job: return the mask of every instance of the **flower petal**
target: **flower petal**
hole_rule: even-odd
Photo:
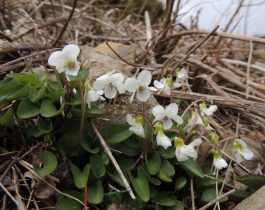
[[[135,127],[130,127],[129,130],[139,136],[143,138],[145,138],[145,135],[144,130],[142,126],[137,126]]]
[[[165,110],[166,112],[168,117],[172,119],[173,119],[177,116],[178,110],[178,105],[176,103],[172,103],[168,105]]]
[[[128,124],[132,126],[136,126],[137,125],[135,121],[135,118],[131,117],[133,116],[129,114],[126,115],[126,120]]]
[[[87,96],[87,103],[94,102],[98,100],[99,99],[99,95],[96,91],[92,89],[93,90],[88,91]]]
[[[167,119],[162,120],[164,128],[164,130],[167,130],[171,128],[173,124],[172,120],[171,120],[167,118]]]
[[[213,164],[215,167],[216,168],[219,170],[220,170],[227,167],[228,165],[226,161],[222,158],[217,158],[219,159],[214,159]]]
[[[188,145],[194,146],[192,147],[198,146],[202,143],[202,139],[200,138],[195,139],[193,142],[192,142]]]
[[[93,85],[93,88],[97,90],[97,91],[102,90],[103,90],[108,80],[108,76],[106,75],[102,75],[101,77],[97,78]]]
[[[137,90],[136,94],[136,98],[140,101],[142,102],[146,102],[149,98],[151,94],[148,88],[147,87],[143,87],[145,88],[141,91]]]
[[[138,82],[141,84],[145,84],[147,86],[151,83],[152,77],[151,73],[149,72],[151,71],[146,70],[142,70],[144,71],[140,72],[137,78]]]
[[[181,149],[176,148],[175,153],[176,157],[178,161],[184,161],[188,160],[188,156],[187,156],[184,154],[183,153],[181,150]]]
[[[76,61],[75,67],[71,68],[72,69],[67,68],[65,72],[67,75],[77,76],[78,72],[80,69],[80,63]]]
[[[48,61],[49,65],[53,66],[57,66],[62,65],[62,58],[61,60],[62,56],[62,51],[56,51],[54,52],[49,56]]]
[[[76,45],[72,44],[69,44],[67,45],[63,48],[62,53],[69,58],[76,59],[78,56],[80,52],[80,48]]]
[[[192,158],[197,159],[197,152],[191,144],[187,145],[182,149],[184,154],[187,156],[188,156]]]
[[[205,110],[204,111],[207,116],[211,116],[217,109],[217,106],[215,105],[211,105],[210,107]]]
[[[240,152],[243,157],[247,160],[251,160],[252,159],[254,155],[252,151],[247,148],[246,148],[241,152]]]
[[[130,78],[126,79],[124,86],[127,91],[131,92],[135,92],[137,88],[138,83],[136,79],[133,77],[134,78]]]
[[[244,160],[243,159],[240,153],[238,152],[235,153],[235,158],[237,163],[240,163]]]
[[[163,91],[165,94],[169,96],[171,93],[171,88],[167,86],[166,85]]]
[[[159,117],[157,118],[163,119],[165,116],[165,108],[164,110],[163,106],[159,105],[156,105],[156,106],[152,108],[152,113],[154,117]]]
[[[169,146],[173,145],[172,144],[169,138],[164,134],[159,134],[156,136],[157,144],[158,145],[159,145],[163,147],[165,148],[163,149],[167,149]]]
[[[161,89],[165,88],[165,85],[157,80],[154,81],[154,86],[158,89],[160,90]]]
[[[105,96],[106,98],[111,99],[115,97],[117,92],[115,87],[107,85],[105,88],[105,92],[104,90]]]

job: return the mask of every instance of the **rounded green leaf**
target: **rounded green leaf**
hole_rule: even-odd
[[[179,190],[183,189],[186,185],[187,184],[187,180],[186,177],[179,177],[175,182],[175,190]]]
[[[56,108],[51,100],[47,99],[43,101],[42,102],[40,112],[40,114],[44,117],[48,118],[53,117],[60,114],[62,110],[62,108],[58,110]]]
[[[159,205],[164,206],[170,207],[175,205],[176,204],[175,200],[177,199],[173,198],[170,198],[167,192],[163,192],[161,191],[153,198],[152,199],[153,202]]]
[[[56,169],[57,165],[57,161],[56,156],[52,153],[48,151],[44,151],[41,155],[42,165],[42,167],[36,164],[33,165],[34,170],[40,177],[46,176],[50,174]]]
[[[17,116],[20,118],[24,119],[33,117],[38,115],[40,111],[40,106],[37,104],[32,102],[27,98],[23,100],[22,100],[19,105],[17,111]]]
[[[90,170],[90,165],[88,164],[87,163],[83,169],[83,171],[80,170],[76,165],[72,164],[71,167],[71,171],[73,174],[74,182],[76,187],[80,189],[84,188],[87,184],[89,176]]]
[[[166,210],[184,210],[184,206],[183,205],[180,201],[176,200],[176,204],[174,206],[166,208],[168,209]]]
[[[108,130],[106,142],[110,144],[116,144],[126,140],[127,139],[133,134],[131,133],[133,132],[129,131],[129,125],[125,124],[112,124],[106,129]]]
[[[14,122],[14,114],[12,108],[10,108],[1,116],[0,117],[0,124],[6,126],[10,128],[13,128]]]
[[[215,199],[217,197],[216,194],[216,189],[212,188],[214,189],[208,189],[204,190],[202,194],[201,199],[203,202],[208,203]],[[228,200],[228,196],[226,196],[219,201],[219,202],[223,202]]]
[[[137,177],[133,177],[133,176],[130,171],[128,174],[132,184],[137,194],[143,202],[148,202],[150,198],[150,191],[148,181],[145,174],[144,169],[142,167],[138,167],[137,172]]]
[[[89,183],[88,189],[90,193],[88,193],[88,199],[89,203],[94,204],[98,204],[102,202],[103,201],[104,193],[104,192],[101,181],[96,181],[94,182],[90,184]]]
[[[82,204],[75,200],[70,198],[63,195],[60,195],[57,201],[56,206],[56,210],[82,210],[83,208]],[[80,192],[76,192],[72,191],[74,192],[63,192],[74,197],[82,201],[83,197],[83,196]]]
[[[91,155],[90,159],[91,169],[94,175],[98,178],[100,178],[104,176],[106,172],[106,169],[101,156],[97,154],[92,154],[94,155]]]
[[[20,89],[16,92],[10,95],[10,97],[9,95],[7,99],[9,100],[13,100],[16,99],[21,98],[28,95],[30,90],[30,86],[31,88],[30,84],[28,84],[26,85]]]
[[[189,159],[185,161],[180,161],[179,163],[180,167],[184,169],[188,174],[188,175],[192,176],[196,176],[201,178],[205,177],[204,176],[203,172],[200,167],[197,163],[197,162],[192,159]]]
[[[42,87],[38,90],[32,89],[30,92],[29,97],[32,102],[36,102],[40,100],[40,99],[44,97],[46,89],[46,87]]]
[[[146,154],[145,160],[146,158],[146,165],[147,169],[150,174],[150,175],[154,175],[158,173],[161,166],[161,158],[158,152],[154,151],[154,153],[152,150],[151,154],[147,155]]]

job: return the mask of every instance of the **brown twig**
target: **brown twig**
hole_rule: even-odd
[[[105,151],[109,157],[118,173],[121,178],[122,182],[123,182],[126,189],[129,193],[132,199],[136,199],[136,198],[130,186],[121,169],[116,160],[112,154],[110,147],[107,144],[101,135],[92,120],[91,123],[93,129],[101,144]]]
[[[54,47],[61,38],[66,30],[69,23],[74,13],[77,3],[78,0],[74,0],[74,1],[71,12],[70,13],[60,33],[52,43],[52,47],[53,45]]]

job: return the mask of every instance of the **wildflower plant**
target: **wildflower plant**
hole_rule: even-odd
[[[91,81],[88,68],[80,66],[78,58],[80,50],[78,46],[70,44],[66,46],[60,51],[53,52],[48,59],[49,65],[54,67],[57,75],[40,70],[32,72],[10,73],[0,82],[0,104],[6,107],[0,117],[1,133],[6,135],[5,139],[11,142],[16,141],[27,148],[37,142],[43,142],[41,159],[42,165],[34,164],[34,169],[38,176],[45,176],[60,174],[59,168],[67,168],[71,171],[72,181],[63,194],[56,198],[57,202],[57,209],[81,209],[85,206],[93,205],[104,210],[107,204],[120,203],[125,203],[135,209],[142,209],[151,203],[162,209],[183,209],[180,190],[184,190],[189,177],[195,177],[200,184],[206,182],[204,175],[213,176],[208,171],[203,169],[205,165],[198,164],[197,159],[204,155],[200,150],[202,143],[209,144],[213,149],[214,166],[219,170],[225,168],[227,164],[215,146],[220,142],[218,132],[211,127],[209,120],[217,109],[215,105],[200,104],[198,109],[193,107],[183,114],[179,104],[173,102],[163,106],[159,104],[154,105],[148,110],[137,110],[133,113],[126,113],[123,122],[112,122],[107,119],[112,113],[111,109],[104,109],[106,104],[110,105],[121,94],[129,95],[128,104],[136,98],[141,103],[146,103],[151,96],[153,91],[162,91],[168,96],[172,88],[180,87],[171,83],[180,83],[187,78],[187,72],[183,69],[179,71],[172,77],[166,77],[159,81],[152,81],[151,71],[143,70],[136,76],[125,78],[122,73],[111,71]],[[236,139],[233,145],[233,151],[236,159],[239,163],[243,158],[248,160],[253,158],[253,153],[248,148],[246,143],[240,139]],[[70,82],[66,80],[67,75],[71,76]],[[207,187],[215,187],[215,180],[213,186],[208,183]],[[203,140],[207,137],[211,138],[209,142]],[[21,138],[15,138],[19,131]],[[18,130],[18,123],[23,129]],[[198,192],[206,189],[202,188]]]

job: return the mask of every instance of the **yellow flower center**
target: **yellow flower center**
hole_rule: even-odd
[[[76,62],[73,60],[67,60],[65,63],[65,67],[69,69],[71,71],[72,69],[73,71],[76,65]]]

